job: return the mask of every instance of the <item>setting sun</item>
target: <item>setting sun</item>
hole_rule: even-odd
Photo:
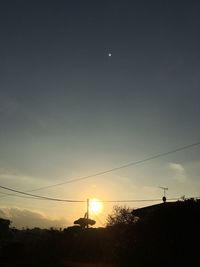
[[[89,203],[90,212],[96,213],[100,213],[102,211],[103,205],[101,201],[97,199],[91,199]]]

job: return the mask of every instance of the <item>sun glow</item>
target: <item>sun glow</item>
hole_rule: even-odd
[[[101,212],[103,208],[103,204],[100,200],[96,199],[91,199],[89,203],[89,206],[90,212],[97,213],[101,213]]]

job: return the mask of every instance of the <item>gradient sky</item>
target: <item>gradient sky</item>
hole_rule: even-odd
[[[42,186],[46,186],[99,172],[200,141],[200,16],[200,2],[192,0],[122,1],[115,0],[67,1],[19,1],[1,1],[0,8],[0,185],[23,191],[28,191]],[[200,147],[195,147],[168,156],[100,176],[90,178],[86,180],[34,192],[38,194],[53,197],[82,200],[93,197],[106,200],[115,199],[149,199],[162,197],[162,191],[158,186],[169,187],[167,197],[179,197],[183,195],[187,197],[200,195]],[[79,203],[58,203],[13,197],[0,195],[0,216],[9,217],[16,226],[45,226],[54,225],[61,226],[72,224],[74,220],[84,215],[86,205]],[[104,222],[106,214],[111,211],[113,204],[105,204],[103,213],[99,217],[99,221]],[[132,203],[127,205],[135,208],[153,203]],[[0,193],[10,193],[1,189]],[[110,58],[107,53],[113,53]]]

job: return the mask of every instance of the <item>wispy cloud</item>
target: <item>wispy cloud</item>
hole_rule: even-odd
[[[185,182],[187,178],[186,175],[184,167],[181,164],[177,163],[169,163],[169,167],[171,171],[172,169],[173,173],[173,178],[178,181],[181,182]]]
[[[32,228],[36,227],[45,228],[56,227],[61,228],[65,227],[69,225],[69,222],[64,218],[53,219],[38,211],[34,211],[26,209],[12,208],[0,208],[0,217],[8,219],[12,221],[12,226],[14,226],[18,228],[27,227]]]

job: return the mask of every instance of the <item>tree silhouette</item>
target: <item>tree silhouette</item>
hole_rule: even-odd
[[[124,225],[126,225],[131,224],[137,221],[137,217],[133,215],[132,211],[133,210],[128,207],[124,206],[122,207],[117,205],[113,207],[113,211],[111,215],[110,213],[107,218],[107,226]]]
[[[11,221],[6,219],[0,218],[0,237],[3,237],[7,235],[9,231],[9,227],[11,223]]]

